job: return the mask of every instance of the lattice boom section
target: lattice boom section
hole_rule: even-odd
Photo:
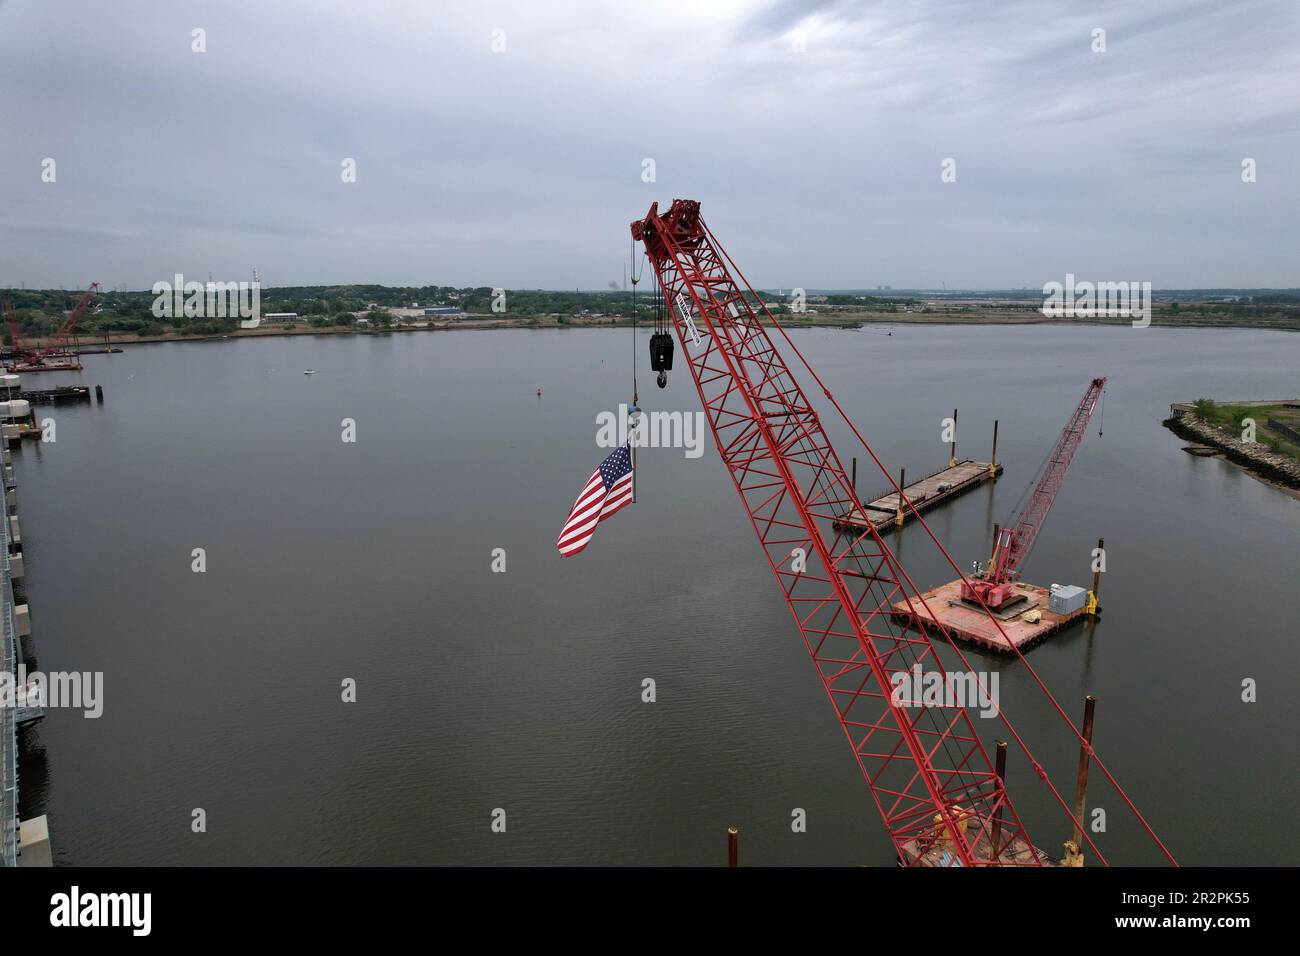
[[[1105,377],[1092,380],[1080,404],[1075,410],[1052,450],[1028,504],[1012,532],[1008,534],[1009,544],[998,578],[1005,581],[1013,571],[1017,570],[1031,549],[1085,433],[1106,382]]]
[[[991,864],[989,832],[995,813],[1002,817],[1000,846],[1028,840],[964,708],[891,706],[894,675],[905,675],[918,663],[925,672],[943,669],[927,634],[895,624],[889,613],[894,602],[913,599],[901,584],[904,575],[877,532],[835,531],[831,522],[854,504],[850,484],[818,418],[726,264],[725,256],[699,218],[698,204],[678,199],[662,218],[654,205],[645,220],[633,224],[633,235],[643,242],[671,308],[672,318],[718,446],[901,859],[909,858],[904,848],[946,843],[962,865]],[[1034,854],[1003,854],[1000,863],[1039,862]]]

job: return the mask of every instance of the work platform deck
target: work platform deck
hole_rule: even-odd
[[[1020,583],[1015,584],[1016,591],[1025,598],[993,614],[1007,639],[1003,637],[983,609],[962,601],[960,596],[961,584],[959,580],[926,591],[912,605],[924,625],[941,624],[952,637],[994,652],[1012,655],[1017,649],[1022,651],[1081,618],[1087,613],[1085,608],[1066,615],[1057,614],[1049,610],[1050,592],[1046,588]],[[896,619],[911,623],[915,620],[906,602],[897,602],[891,608]],[[1024,616],[1031,611],[1038,611],[1041,618],[1036,622],[1025,621]]]
[[[959,867],[964,865],[936,823],[935,832],[929,839],[924,838],[908,841],[903,847],[899,862],[904,867]],[[999,848],[998,865],[1009,866],[1033,866],[1060,867],[1061,863],[1042,850],[1033,846],[1023,839],[1010,833],[1010,823],[998,835]],[[980,824],[973,817],[968,825],[973,828],[978,827],[973,847],[973,855],[978,864],[993,864],[991,823]]]
[[[995,478],[1002,473],[1002,465],[967,459],[907,485],[902,490],[917,513],[922,513],[969,490]],[[862,509],[856,508],[842,515],[834,524],[836,530],[867,530],[868,523],[878,531],[897,525],[899,497],[895,491],[866,502]],[[904,525],[914,518],[913,509],[904,506],[902,518]]]

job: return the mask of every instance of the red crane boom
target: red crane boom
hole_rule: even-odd
[[[700,218],[698,201],[676,200],[664,216],[654,204],[645,219],[632,223],[633,238],[641,242],[656,273],[718,446],[901,861],[917,862],[930,846],[942,845],[953,865],[1041,865],[1047,857],[1034,849],[964,707],[902,706],[890,694],[910,676],[912,668],[940,669],[936,651],[925,631],[911,631],[891,618],[891,603],[912,598],[897,560],[876,532],[835,531],[834,520],[856,504],[850,482],[815,412],[758,318],[753,290],[732,278],[726,255]]]
[[[987,572],[983,578],[965,582],[962,587],[963,600],[982,603],[991,608],[998,608],[1014,596],[1013,576],[1029,553],[1063,481],[1101,397],[1106,381],[1105,377],[1092,380],[1083,398],[1071,416],[1052,450],[1029,500],[1014,527],[1004,526],[996,537]]]
[[[80,322],[99,290],[99,283],[92,283],[76,305],[52,336],[53,345],[42,350],[41,355],[46,356],[69,354],[72,350],[72,338]]]
[[[998,770],[993,769],[965,706],[916,701],[898,693],[912,674],[943,667],[924,623],[902,624],[891,613],[893,601],[922,604],[916,587],[873,527],[858,531],[836,520],[860,503],[819,418],[759,318],[761,310],[873,460],[880,460],[702,221],[697,201],[675,200],[665,215],[653,204],[645,218],[631,223],[632,238],[643,243],[719,450],[870,791],[900,862],[908,865],[1035,866],[1056,862],[1031,842],[1003,784],[1000,740]],[[1023,656],[1017,654],[1020,664],[1166,859],[1176,865],[1174,858]],[[1019,733],[999,709],[998,718],[1077,833],[1103,864],[1102,854]],[[960,572],[918,513],[916,520],[955,571]],[[969,670],[965,656],[955,644],[951,650]]]
[[[10,336],[10,354],[16,357],[21,355],[26,351],[22,343],[11,300],[7,298],[5,300],[6,318]]]

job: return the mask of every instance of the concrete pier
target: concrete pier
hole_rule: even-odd
[[[52,866],[47,819],[43,816],[19,822],[19,752],[18,727],[44,717],[44,703],[35,684],[17,687],[17,673],[22,647],[20,638],[31,634],[30,609],[15,599],[14,581],[23,577],[24,569],[17,513],[15,480],[9,452],[10,440],[0,441],[0,471],[3,475],[4,499],[4,520],[0,522],[0,664],[7,676],[15,698],[6,706],[0,706],[0,849],[0,867],[27,866]],[[14,395],[9,376],[4,376],[5,382],[0,382],[0,395]]]
[[[16,866],[18,858],[18,770],[17,707],[3,706],[0,710],[0,813],[0,866]],[[16,620],[9,557],[11,546],[7,505],[6,520],[0,523],[0,619],[2,626],[0,637],[0,665],[8,676],[12,686],[16,685],[18,655],[20,651],[18,626]],[[0,442],[0,458],[4,462],[7,488],[10,474],[8,442]]]
[[[48,827],[47,816],[41,816],[23,821],[19,824],[19,834],[18,845],[22,867],[53,867],[53,859]]]

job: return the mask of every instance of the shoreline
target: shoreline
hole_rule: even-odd
[[[106,347],[138,345],[302,336],[361,336],[444,331],[553,330],[629,328],[633,323],[630,319],[622,318],[611,320],[572,319],[567,321],[520,316],[506,316],[499,318],[478,318],[378,329],[359,330],[351,327],[236,329],[226,333],[202,335],[110,336]],[[1009,326],[1030,325],[1129,327],[1130,321],[1100,319],[1068,321],[1043,317],[995,317],[965,318],[953,315],[920,316],[912,314],[902,318],[891,315],[871,314],[850,314],[843,317],[781,320],[780,325],[787,329],[836,329],[854,332],[865,327],[914,326]],[[1300,332],[1300,328],[1271,325],[1157,321],[1153,320],[1149,328],[1238,331]],[[105,354],[105,341],[99,339],[81,349],[81,354]],[[637,323],[648,328],[651,323],[647,320]]]
[[[1273,453],[1257,443],[1253,445],[1225,435],[1217,429],[1200,421],[1188,420],[1189,414],[1175,415],[1162,421],[1162,425],[1182,439],[1217,449],[1221,457],[1231,462],[1258,479],[1294,497],[1300,497],[1300,462],[1287,456]]]

